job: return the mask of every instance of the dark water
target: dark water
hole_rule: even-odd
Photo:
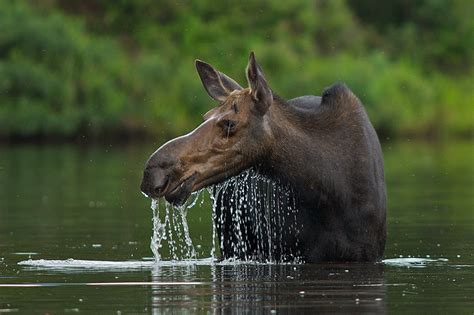
[[[38,146],[32,145],[0,146],[0,312],[53,313],[75,312],[146,313],[289,313],[300,312],[383,313],[405,312],[473,314],[474,310],[474,151],[472,142],[431,144],[404,141],[396,143],[387,142],[384,146],[389,197],[388,238],[385,263],[377,264],[262,265],[240,264],[212,264],[204,257],[209,257],[212,241],[211,212],[206,205],[189,210],[188,217],[191,236],[200,259],[194,263],[152,263],[149,245],[152,229],[150,203],[138,191],[143,163],[156,145],[120,145],[79,147],[63,145]],[[29,259],[29,265],[17,264]]]

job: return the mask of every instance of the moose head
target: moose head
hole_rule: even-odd
[[[219,102],[218,106],[210,110],[203,116],[204,122],[188,134],[169,141],[163,145],[151,155],[145,167],[141,188],[142,192],[153,198],[163,197],[169,202],[176,205],[183,204],[192,192],[222,181],[256,164],[268,154],[271,149],[272,133],[268,120],[267,113],[274,100],[271,90],[266,80],[263,72],[252,51],[249,58],[246,74],[249,87],[243,88],[231,78],[202,61],[196,59],[196,68],[205,89],[212,98]]]

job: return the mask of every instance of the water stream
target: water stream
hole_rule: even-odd
[[[160,202],[154,199],[152,200],[151,207],[153,215],[152,220],[153,224],[153,228],[150,247],[152,251],[155,261],[161,261],[163,258],[161,252],[163,245],[167,245],[170,257],[167,258],[175,261],[182,260],[196,259],[196,251],[189,233],[189,229],[187,219],[187,212],[188,208],[193,207],[199,196],[199,192],[194,195],[194,201],[179,207],[174,207],[170,204],[166,202]]]
[[[220,251],[219,258],[234,259],[245,261],[261,261],[271,263],[285,262],[300,263],[301,259],[298,250],[298,237],[300,229],[297,222],[297,209],[293,191],[290,186],[278,180],[274,180],[261,174],[256,169],[247,169],[238,175],[230,178],[223,182],[207,188],[212,202],[212,246],[209,254],[212,259],[217,259],[216,251]],[[201,207],[206,195],[202,190],[194,193],[185,205],[177,207],[163,201],[152,200],[151,208],[153,212],[153,233],[150,246],[156,262],[163,259],[180,260],[196,259],[196,251],[190,236],[187,220],[187,212],[189,208],[195,207],[199,199]],[[165,246],[168,250],[169,258],[163,254]]]

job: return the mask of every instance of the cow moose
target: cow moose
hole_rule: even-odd
[[[386,237],[386,190],[381,146],[376,133],[361,102],[345,84],[337,83],[324,90],[321,96],[307,95],[285,100],[274,94],[252,51],[246,70],[248,87],[244,88],[231,78],[203,61],[196,60],[196,68],[205,90],[219,104],[204,115],[204,122],[190,133],[167,142],[152,154],[146,164],[141,185],[142,192],[153,198],[163,198],[175,205],[183,204],[192,192],[219,183],[239,174],[246,169],[255,168],[264,175],[292,186],[297,210],[297,219],[301,226],[298,237],[298,249],[304,262],[342,261],[373,262],[382,259]],[[231,248],[232,239],[221,228],[220,237],[229,239],[220,250],[225,259],[234,255]],[[218,211],[225,212],[229,200],[220,203]]]

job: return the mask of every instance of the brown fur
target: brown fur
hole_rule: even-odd
[[[168,201],[178,204],[184,202],[191,192],[221,181],[250,167],[257,167],[261,172],[290,184],[296,192],[299,220],[302,225],[300,251],[306,261],[374,261],[382,257],[385,244],[386,198],[382,153],[377,136],[359,99],[344,84],[336,84],[324,91],[322,97],[308,96],[286,101],[276,96],[270,88],[261,69],[256,62],[255,56],[251,54],[246,72],[250,88],[243,89],[232,80],[207,64],[197,63],[197,68],[204,85],[211,96],[222,103],[204,115],[205,121],[191,133],[166,143],[153,154],[147,163],[142,184],[142,191],[155,198],[164,196]],[[223,248],[223,256],[231,256],[231,252]],[[234,86],[235,90],[229,93],[229,86]]]

